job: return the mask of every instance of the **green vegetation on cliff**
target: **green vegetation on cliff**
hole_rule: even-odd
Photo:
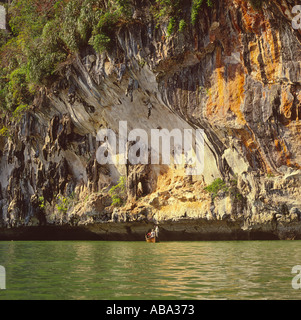
[[[152,6],[154,13],[155,18],[158,24],[160,23],[162,19],[169,18],[169,21],[167,27],[167,35],[169,36],[176,31],[182,32],[190,22],[194,27],[200,14],[201,9],[205,6],[212,7],[213,5],[213,0],[194,0],[190,1],[180,0],[156,0],[156,4]],[[189,11],[189,17],[188,19],[186,11]]]
[[[125,202],[126,198],[126,177],[122,176],[119,179],[118,184],[112,187],[109,191],[109,195],[111,196],[112,200],[112,205],[115,206],[120,206]]]
[[[88,44],[92,45],[97,52],[102,52],[108,48],[114,36],[114,31],[117,24],[127,22],[130,16],[130,6],[128,0],[114,0],[107,1],[99,0],[15,0],[10,5],[6,5],[8,17],[8,32],[2,31],[0,35],[0,106],[1,110],[11,113],[21,106],[26,106],[30,104],[38,86],[49,84],[59,72],[62,64],[75,53]]]
[[[240,200],[242,200],[242,196],[239,191],[237,187],[237,178],[235,177],[226,183],[220,178],[215,179],[211,184],[207,185],[204,189],[205,190],[211,194],[213,200],[217,197],[220,192],[224,193],[228,195],[233,199]]]
[[[63,69],[64,63],[70,61],[72,56],[88,45],[92,46],[96,52],[100,53],[114,48],[114,42],[117,30],[123,25],[129,23],[132,19],[135,9],[140,2],[133,0],[14,0],[9,4],[1,3],[7,8],[7,19],[8,31],[0,30],[0,111],[3,116],[9,114],[12,120],[15,120],[14,110],[26,110],[33,100],[35,92],[41,86],[50,84]],[[182,32],[189,26],[195,26],[198,19],[201,15],[202,8],[213,7],[214,0],[150,0],[142,4],[149,6],[157,24],[167,21],[166,29],[168,37],[176,31]],[[254,8],[260,8],[265,0],[248,0]]]
[[[133,14],[139,3],[134,0],[14,0],[9,4],[2,3],[7,9],[7,24],[8,30],[1,30],[0,35],[0,117],[9,116],[9,120],[17,120],[19,116],[32,102],[35,94],[40,87],[50,85],[64,68],[66,62],[71,61],[72,56],[85,47],[92,46],[96,52],[100,53],[107,50],[113,49],[116,37],[116,31],[123,25],[133,20]],[[163,20],[167,21],[167,34],[170,35],[178,30],[182,33],[188,25],[195,25],[202,7],[213,6],[213,0],[150,0],[143,5],[148,5],[155,18],[156,23],[160,24]]]

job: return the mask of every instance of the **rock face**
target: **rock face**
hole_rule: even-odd
[[[162,226],[162,239],[237,239],[262,238],[301,239],[301,233],[301,127],[301,33],[291,26],[293,1],[280,0],[264,2],[262,9],[256,12],[246,0],[223,0],[216,2],[213,8],[206,8],[196,26],[167,37],[167,23],[156,26],[147,7],[136,8],[134,23],[119,28],[114,51],[98,55],[89,47],[81,51],[63,71],[61,78],[49,88],[41,88],[30,110],[14,128],[14,134],[8,138],[0,137],[0,224],[5,235],[8,228],[26,227],[31,232],[29,227],[68,226],[84,228],[100,238],[109,239],[121,234],[123,239],[140,239],[149,226],[158,223]],[[151,129],[203,129],[205,133],[205,162],[202,176],[186,176],[176,171],[173,165],[102,165],[95,159],[99,143],[96,138],[99,128],[109,128],[118,134],[120,121],[127,121],[128,131],[139,127],[149,133]],[[108,192],[121,175],[127,176],[127,198],[122,207],[114,207]],[[218,180],[223,181],[214,192],[208,192],[205,188]]]

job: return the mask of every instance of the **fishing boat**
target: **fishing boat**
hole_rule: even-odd
[[[152,243],[159,242],[157,237],[155,236],[151,236],[145,235],[146,242]]]
[[[150,229],[146,234],[145,236],[146,242],[153,243],[159,242],[159,240],[158,235],[159,231],[157,226],[156,228],[150,231]]]

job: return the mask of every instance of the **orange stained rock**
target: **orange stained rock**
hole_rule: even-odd
[[[275,145],[276,149],[278,152],[283,163],[284,164],[288,166],[292,165],[291,164],[291,155],[284,142],[281,140],[276,139],[275,141]]]
[[[270,82],[275,82],[280,75],[282,70],[281,57],[280,53],[281,49],[281,43],[279,39],[279,31],[273,31],[271,25],[267,21],[268,27],[262,35],[263,51],[263,57],[267,79]]]
[[[242,0],[231,1],[235,8],[239,7],[242,12],[242,20],[243,30],[240,30],[239,25],[235,20],[233,25],[236,30],[240,39],[241,34],[247,32],[255,34],[256,38],[254,41],[249,43],[250,60],[252,68],[253,74],[252,76],[259,81],[266,80],[271,83],[276,81],[281,72],[282,67],[281,62],[281,43],[279,37],[279,31],[274,28],[270,25],[269,18],[265,16],[264,11],[260,10],[254,10],[248,1]],[[262,76],[259,61],[262,58],[262,63],[261,68],[264,68],[266,79],[262,79]],[[234,18],[235,14],[233,14]]]
[[[286,118],[290,119],[291,117],[293,104],[294,102],[294,98],[290,92],[288,87],[287,90],[282,90],[281,93],[281,102],[280,111]]]
[[[224,59],[222,56],[221,48],[219,46],[216,50],[216,63],[217,67],[212,80],[213,85],[211,91],[215,94],[209,95],[207,103],[207,117],[210,119],[212,116],[220,118],[221,121],[226,121],[226,115],[229,110],[236,115],[237,124],[243,125],[245,121],[243,114],[240,109],[244,99],[244,90],[245,78],[244,69],[241,64],[231,65],[224,66]],[[225,75],[227,70],[227,76]]]
[[[258,10],[258,11],[253,9],[249,2],[250,1],[240,0],[234,0],[230,1],[233,2],[237,5],[235,6],[240,8],[242,12],[242,21],[244,25],[245,30],[248,32],[256,33],[260,33],[261,32],[262,24],[263,24],[265,20],[262,11]]]

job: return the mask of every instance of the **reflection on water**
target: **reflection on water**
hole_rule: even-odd
[[[153,244],[142,242],[110,242],[68,241],[56,242],[46,241],[44,242],[0,242],[0,264],[6,268],[7,290],[0,290],[0,299],[301,299],[301,293],[297,290],[292,289],[291,282],[293,276],[291,272],[292,267],[301,263],[300,241],[254,241],[210,242],[165,242]]]

